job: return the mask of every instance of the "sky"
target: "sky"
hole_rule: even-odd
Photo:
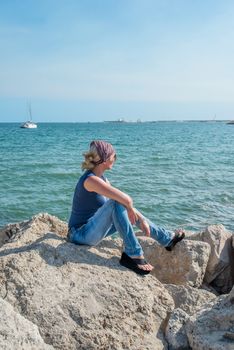
[[[33,118],[36,122],[76,122],[114,120],[121,118],[130,121],[139,119],[143,121],[164,120],[234,119],[234,2],[229,0],[63,0],[0,0],[0,122],[21,122],[28,119],[27,104],[31,102]]]

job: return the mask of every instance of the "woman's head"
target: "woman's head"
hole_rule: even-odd
[[[84,153],[85,160],[82,164],[82,169],[91,170],[95,168],[97,166],[103,163],[106,163],[111,160],[111,162],[113,157],[113,162],[116,158],[116,155],[115,150],[111,144],[101,140],[95,140],[90,143],[90,148],[88,152]]]

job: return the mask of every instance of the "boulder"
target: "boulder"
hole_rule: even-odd
[[[214,303],[212,301],[211,305],[207,306],[192,316],[190,318],[185,325],[186,329],[186,333],[189,340],[189,344],[193,350],[233,350],[234,348],[234,287],[229,295],[221,296],[216,299]]]
[[[232,240],[231,255],[231,272],[232,278],[231,276],[232,280],[232,284],[234,285],[234,233],[232,236]]]
[[[44,342],[56,349],[70,350],[75,349],[84,350],[109,349],[116,350],[125,349],[138,350],[167,349],[164,334],[167,319],[174,306],[173,300],[163,285],[153,276],[142,277],[123,267],[119,263],[121,240],[106,239],[96,247],[78,246],[67,242],[62,233],[48,232],[52,229],[56,230],[56,224],[51,217],[44,219],[41,215],[26,224],[20,224],[14,239],[10,240],[0,248],[0,296],[13,306],[16,313],[21,315],[31,323],[37,326]],[[0,335],[4,326],[1,322],[0,329]]]
[[[179,308],[176,308],[172,313],[168,322],[165,333],[167,342],[168,342],[170,350],[187,350],[191,349],[189,345],[187,336],[186,331],[184,326],[188,319],[189,319],[189,315],[185,312]]]
[[[223,225],[212,225],[207,227],[204,231],[194,235],[190,238],[192,239],[208,243],[211,248],[211,252],[208,263],[204,279],[204,282],[210,284],[220,293],[226,293],[230,292],[234,282],[233,273],[234,266],[233,255],[233,249],[232,245],[233,239],[233,233],[227,231]]]
[[[10,350],[14,349],[21,350],[51,350],[55,348],[45,343],[40,334],[37,326],[22,316],[17,312],[15,312],[14,308],[8,303],[1,298],[0,299],[0,310],[1,308],[0,317],[0,350]]]
[[[31,234],[40,236],[48,232],[55,232],[60,235],[65,237],[67,233],[67,224],[56,217],[51,215],[47,213],[41,213],[34,216],[29,220],[18,223],[9,224],[4,227],[0,230],[0,247],[6,243],[14,240],[16,241],[19,237],[23,236],[22,238],[25,240],[30,239]]]
[[[190,349],[186,332],[185,325],[190,316],[200,309],[204,308],[207,303],[210,303],[216,300],[216,295],[205,290],[199,289],[194,288],[189,286],[182,286],[169,284],[164,286],[173,298],[175,304],[175,308],[170,316],[166,329],[166,340],[168,341],[170,350],[177,350]]]
[[[234,326],[234,290],[227,296],[218,297],[207,290],[195,289],[201,285],[212,291],[212,287],[203,283],[208,262],[215,262],[210,257],[210,249],[216,254],[219,268],[220,256],[233,273],[231,260],[225,260],[223,250],[230,239],[230,248],[234,251],[234,239],[228,235],[222,250],[219,236],[223,236],[223,227],[210,227],[205,231],[198,234],[192,234],[178,244],[172,252],[167,251],[150,238],[139,237],[147,259],[155,266],[152,274],[145,277],[139,276],[119,264],[123,240],[110,238],[103,240],[97,247],[77,246],[66,241],[67,224],[55,217],[46,213],[36,215],[30,220],[15,224],[11,224],[0,230],[0,301],[2,310],[0,328],[0,349],[23,349],[104,350],[118,350],[129,349],[133,350],[188,349],[233,350]],[[227,267],[214,277],[211,283],[217,280],[224,282],[219,275],[227,271]],[[214,241],[210,241],[207,237],[213,237]]]
[[[172,252],[167,251],[164,247],[162,247],[154,240],[150,238],[138,237],[140,242],[141,243],[146,257],[151,264],[155,266],[155,268],[152,273],[158,279],[163,283],[167,284],[186,285],[194,287],[200,287],[203,281],[210,253],[210,247],[208,243],[189,240],[185,239],[176,245]]]
[[[204,307],[207,303],[209,304],[215,301],[217,297],[216,295],[206,290],[194,288],[189,286],[181,286],[169,284],[168,283],[165,287],[173,299],[175,304],[175,308],[180,308],[190,316]]]

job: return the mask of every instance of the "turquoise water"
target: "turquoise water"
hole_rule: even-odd
[[[113,170],[106,174],[113,185],[130,194],[133,198],[136,207],[157,224],[170,228],[181,227],[194,230],[199,230],[209,224],[222,223],[229,229],[234,230],[233,216],[234,212],[234,163],[233,159],[234,139],[234,126],[219,122],[214,123],[196,122],[159,122],[157,123],[127,123],[123,124],[101,123],[46,123],[38,125],[38,129],[32,130],[20,129],[18,123],[0,123],[0,151],[1,155],[0,172],[1,176],[0,199],[0,226],[10,223],[28,219],[39,212],[47,212],[57,216],[63,220],[68,220],[70,211],[73,192],[77,179],[81,175],[80,165],[82,158],[82,153],[88,148],[89,142],[93,139],[104,139],[112,143],[116,148],[118,158]]]

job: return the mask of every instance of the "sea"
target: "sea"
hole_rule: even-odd
[[[216,121],[210,122],[185,121],[183,122],[101,123],[38,123],[38,129],[21,129],[19,123],[0,123],[0,226],[29,219],[40,212],[46,212],[65,221],[69,219],[74,189],[78,179],[82,173],[80,165],[83,159],[83,154],[88,148],[91,141],[95,139],[102,139],[112,143],[116,150],[117,160],[112,170],[108,171],[106,175],[112,185],[129,194],[133,199],[135,207],[156,224],[169,229],[182,228],[193,231],[200,231],[210,224],[222,224],[228,229],[234,232],[234,125]]]

